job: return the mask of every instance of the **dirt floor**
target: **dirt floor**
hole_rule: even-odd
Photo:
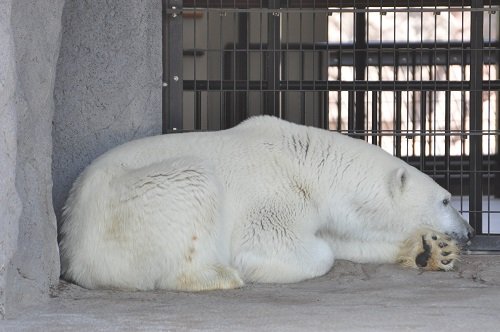
[[[449,331],[457,330],[500,331],[500,255],[472,255],[463,257],[461,264],[452,272],[422,272],[403,269],[394,265],[361,265],[343,261],[337,262],[332,271],[323,277],[295,284],[279,285],[257,284],[230,291],[215,291],[202,293],[90,291],[62,282],[48,303],[13,313],[0,323],[0,331],[195,331],[199,330],[228,331]]]

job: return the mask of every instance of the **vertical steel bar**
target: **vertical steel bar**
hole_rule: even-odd
[[[425,167],[426,149],[426,96],[426,91],[421,91],[420,97],[420,171],[424,171]]]
[[[410,92],[408,86],[406,93],[406,137],[406,157],[408,161],[410,156],[410,151],[414,152],[414,137],[408,135],[411,126],[412,133],[414,132],[415,120],[414,114],[415,102],[415,92],[413,91]],[[406,18],[407,22],[406,27],[406,37],[407,49],[408,49],[406,57],[406,81],[408,85],[409,81],[414,79],[413,75],[410,77],[410,68],[412,73],[414,72],[415,68],[415,63],[411,61],[414,52],[410,51],[410,14],[409,9],[406,14]],[[412,116],[410,119],[410,112],[412,112]],[[412,147],[412,150],[410,150],[410,143]],[[409,104],[411,99],[411,105]]]
[[[246,81],[248,89],[249,72],[247,72],[248,68],[248,57],[249,39],[248,37],[249,33],[248,29],[249,25],[249,14],[246,12],[242,12],[237,14],[237,30],[238,32],[237,41],[234,52],[235,52],[235,61],[234,65],[235,75],[235,81]],[[247,101],[248,97],[248,92],[244,91],[238,92],[234,91],[235,105],[231,113],[232,117],[230,120],[232,126],[233,126],[241,122],[248,117]],[[244,49],[247,51],[242,51]]]
[[[451,191],[450,160],[451,148],[450,150],[451,139],[450,135],[451,129],[451,92],[449,87],[450,79],[450,50],[451,28],[451,12],[449,9],[447,12],[447,38],[448,46],[447,53],[445,59],[445,78],[448,83],[448,88],[445,92],[445,157],[444,164],[445,178],[444,182],[447,190]]]
[[[163,42],[163,71],[162,132],[165,133],[183,129],[183,65],[183,25],[182,14],[183,0],[164,0],[162,4],[163,19],[164,23],[162,29],[163,34],[162,38]]]
[[[329,86],[330,80],[328,72],[329,64],[330,53],[329,32],[329,18],[331,17],[331,13],[328,13],[326,19],[326,24],[323,26],[326,30],[324,36],[326,36],[326,42],[327,46],[326,49],[326,53],[324,53],[322,67],[325,71],[326,87],[326,91],[323,92],[324,96],[322,116],[323,116],[323,126],[322,128],[326,129],[330,129],[330,125],[329,120],[330,119],[329,112],[330,107],[329,102],[330,92]]]
[[[426,92],[422,88],[420,91],[420,143],[420,170],[424,172],[425,164],[425,158],[426,136],[425,131],[426,125],[425,121],[426,115]],[[424,39],[424,10],[423,3],[422,3],[420,15],[420,33],[419,31],[420,38],[419,57],[417,58],[419,66],[419,79],[422,85],[424,78],[423,74],[424,58],[424,47],[423,43]],[[417,62],[414,63],[417,64]]]
[[[209,106],[214,99],[214,94],[210,92],[210,81],[212,77],[212,73],[211,66],[210,62],[213,56],[211,50],[211,46],[213,42],[211,37],[211,33],[212,29],[210,28],[211,24],[211,16],[212,16],[210,12],[207,3],[206,12],[206,32],[205,36],[206,42],[206,48],[207,46],[205,61],[206,70],[207,88],[207,98],[206,121],[206,129],[209,130],[214,126],[211,124],[216,122],[213,119],[215,112],[211,112],[210,108]]]
[[[393,76],[395,100],[395,104],[393,104],[395,114],[394,115],[394,122],[393,129],[395,132],[395,136],[393,142],[393,152],[396,157],[401,158],[401,110],[402,96],[401,91],[396,91],[396,85],[398,85],[399,77],[400,59],[398,55],[397,48],[393,47],[392,51],[393,61],[392,59],[393,69]],[[393,39],[393,43],[395,46],[397,39],[397,14],[396,11],[393,15]],[[394,4],[394,10],[396,7]]]
[[[379,27],[379,37],[378,35],[379,41],[378,55],[377,68],[377,73],[380,84],[380,91],[378,91],[377,114],[375,112],[377,129],[379,130],[379,135],[377,144],[381,147],[382,145],[382,140],[385,138],[381,135],[383,126],[382,123],[382,101],[384,93],[382,89],[382,82],[384,78],[382,73],[383,73],[382,69],[383,65],[383,58],[384,54],[382,42],[383,41],[384,19],[387,13],[383,11],[383,5],[381,0],[380,3]]]
[[[366,37],[366,19],[365,12],[361,11],[355,13],[355,22],[354,61],[355,78],[356,82],[361,82],[365,81],[366,59],[367,44]],[[355,94],[355,121],[354,128],[357,133],[364,133],[365,109],[365,91],[362,91],[358,85]],[[364,7],[357,7],[357,9],[364,9]],[[360,139],[363,139],[363,136],[359,136]]]
[[[265,108],[264,113],[269,115],[280,116],[280,111],[279,106],[280,100],[278,91],[280,82],[280,64],[281,58],[279,48],[280,50],[280,15],[279,11],[273,11],[268,14],[268,22],[266,60],[266,69],[267,91],[265,94]],[[280,0],[268,0],[268,9],[280,9]]]
[[[451,102],[451,91],[447,90],[445,93],[445,157],[444,164],[445,176],[445,180],[446,187],[449,191],[450,189],[450,143],[451,121],[451,110],[450,106]],[[447,64],[447,79],[449,79],[449,73],[448,75],[449,69]]]
[[[193,57],[193,81],[196,88],[197,76],[197,51],[198,47],[197,40],[196,35],[197,37],[197,19],[196,21],[197,12],[195,8],[193,14],[194,15],[193,24],[193,50],[194,48]],[[193,113],[194,121],[193,126],[194,130],[201,130],[201,95],[200,91],[195,88],[194,91],[194,97],[195,101],[194,110],[194,115]]]
[[[427,122],[427,126],[429,133],[426,139],[428,138],[428,145],[427,143],[429,154],[429,161],[433,155],[433,148],[435,135],[434,137],[433,133],[434,129],[433,120],[435,114],[434,101],[434,96],[435,90],[430,90],[432,91],[428,91],[428,105],[427,109],[428,113]],[[433,70],[434,58],[434,52],[428,51],[428,57],[429,61],[427,67],[428,67],[429,79],[431,82],[435,79]],[[432,163],[433,167],[435,167],[435,163]]]
[[[496,155],[496,159],[494,168],[495,170],[493,175],[494,177],[494,182],[493,186],[494,193],[493,193],[496,198],[500,198],[500,135],[496,135],[495,139],[497,148]],[[500,97],[499,99],[500,92],[496,91],[497,99],[495,107],[497,111],[497,120],[496,129],[500,131]],[[500,52],[496,52],[497,59],[497,63],[500,64]],[[497,29],[497,33],[500,37],[500,23]],[[497,11],[496,15],[500,15]],[[499,77],[497,73],[497,78]],[[500,16],[498,19],[500,20]]]
[[[411,127],[412,135],[412,143],[411,141],[412,146],[413,156],[417,155],[416,154],[416,142],[415,135],[417,132],[417,102],[418,94],[416,91],[412,91],[411,116],[412,120],[411,124],[412,128]],[[412,64],[411,74],[412,80],[416,80],[417,74],[417,53],[418,52],[414,51],[411,56],[413,66]]]
[[[195,91],[195,106],[194,121],[195,127],[194,125],[195,130],[201,130],[201,117],[202,119],[201,112],[202,108],[201,101],[201,95],[202,97],[201,91],[197,91],[199,90]]]
[[[319,80],[326,81],[327,91],[319,91],[319,97],[321,100],[319,104],[319,116],[318,123],[319,127],[324,129],[328,129],[329,124],[328,109],[328,74],[323,75],[324,68],[328,68],[328,52],[320,51],[319,56]]]
[[[355,101],[355,91],[350,90],[349,92],[348,90],[348,134],[353,137],[357,137],[354,135],[355,131],[355,104],[354,99]]]
[[[246,12],[246,26],[240,25],[240,27],[246,31],[245,44],[245,53],[247,54],[246,63],[246,87],[248,91],[245,94],[246,98],[245,103],[246,118],[249,114],[250,104],[250,100],[253,95],[249,92],[250,88],[250,84],[252,68],[251,65],[251,60],[255,58],[255,51],[253,52],[250,51],[250,26],[251,20],[255,20],[255,16],[250,18],[250,12]],[[256,67],[259,68],[259,66]]]
[[[305,53],[303,47],[303,38],[302,40],[303,32],[303,22],[302,3],[301,1],[300,6],[301,11],[299,15],[299,40],[300,48],[299,46],[300,52],[300,108],[301,122],[305,122],[306,104],[306,96],[303,90],[302,82],[304,81],[305,77]]]
[[[470,176],[469,209],[470,207],[469,221],[479,235],[482,233],[482,155],[482,136],[480,135],[482,130],[482,86],[483,64],[483,55],[482,51],[483,45],[483,11],[471,11],[471,29],[470,33],[471,47],[470,77],[471,85],[469,110],[470,112],[470,138],[469,142],[470,146]],[[471,0],[471,8],[478,9],[483,8],[483,0]]]
[[[316,10],[315,12],[316,7],[313,1],[312,24],[312,78],[313,90],[311,94],[312,100],[312,109],[308,112],[312,114],[312,124],[316,126],[318,125],[315,121],[315,116],[317,112],[318,107],[316,104],[316,80],[317,79],[316,74],[317,61],[316,60],[316,31],[315,27],[316,21]],[[305,124],[305,120],[307,119],[307,114],[304,114],[304,120],[303,124]],[[320,73],[320,70],[317,71]]]
[[[500,198],[500,135],[495,135],[497,136],[493,138],[496,140],[496,145],[497,147],[494,167],[494,171],[493,194],[495,198]],[[499,99],[500,91],[495,91],[497,98],[495,107],[497,111],[497,120],[496,127],[497,131],[500,130],[500,97]],[[500,52],[496,52],[497,59],[497,63],[500,64]],[[497,27],[497,36],[500,36],[500,23]],[[500,15],[497,11],[496,14],[500,21]],[[497,74],[497,80],[499,77],[497,72]]]
[[[460,19],[462,28],[461,31],[461,56],[460,60],[461,64],[460,68],[461,70],[461,80],[462,88],[461,86],[460,115],[460,129],[461,133],[460,138],[460,150],[461,148],[460,159],[460,212],[464,211],[464,178],[465,180],[464,171],[464,162],[467,133],[466,132],[466,117],[467,107],[466,103],[467,94],[464,88],[464,86],[466,79],[466,63],[465,32],[464,26],[465,22],[465,8],[462,4],[461,11],[461,15]]]
[[[428,125],[432,133],[430,136],[431,140],[431,145],[429,148],[430,153],[434,162],[433,163],[433,176],[436,177],[437,173],[437,153],[436,149],[439,141],[436,135],[437,127],[437,115],[438,111],[437,102],[438,95],[436,86],[439,79],[438,72],[438,47],[437,43],[438,35],[438,17],[442,14],[437,10],[437,6],[434,6],[435,11],[433,16],[434,18],[434,43],[432,55],[432,59],[430,63],[430,76],[429,80],[434,81],[435,86],[429,97],[431,105],[430,105],[429,109],[433,118],[429,117],[430,123],[431,121],[432,125]]]
[[[377,137],[378,113],[377,114],[378,108],[378,100],[377,91],[372,91],[372,104],[371,108],[372,118],[371,128],[372,134],[372,143],[373,145],[377,145]]]
[[[395,142],[395,149],[396,149],[395,153],[397,157],[401,157],[401,128],[402,116],[401,112],[402,106],[402,91],[396,91],[395,94],[396,94],[395,103],[396,103],[395,108],[395,129],[396,133]]]
[[[234,56],[235,56],[234,48],[231,50],[228,48],[224,49],[222,45],[223,36],[221,33],[221,39],[220,46],[221,58],[220,62],[221,68],[221,78],[220,80],[221,86],[220,90],[222,94],[221,98],[220,117],[220,129],[224,129],[232,127],[232,105],[235,97],[234,88],[234,78],[236,73],[233,69],[235,60]],[[230,83],[232,80],[233,86],[233,91],[229,91],[229,83],[226,87],[221,83],[225,82]],[[221,18],[221,26],[220,31],[222,31],[222,15]]]
[[[219,98],[219,129],[225,129],[226,113],[226,97],[228,93],[225,89],[223,84],[225,77],[224,58],[225,54],[224,49],[225,40],[224,29],[225,18],[227,15],[227,11],[221,11],[219,15],[218,21],[219,35],[219,44],[218,49],[219,57],[219,61],[218,65],[219,73],[218,77],[220,81]],[[219,4],[222,10],[222,3]]]
[[[343,50],[343,27],[342,20],[343,12],[339,12],[339,39],[338,62],[337,66],[338,70],[338,81],[340,82],[339,87],[337,103],[337,131],[342,131],[342,94],[343,90],[342,83],[343,56],[344,51]]]
[[[288,12],[282,13],[281,20],[282,24],[281,29],[282,29],[281,33],[286,36],[286,40],[281,42],[282,46],[284,43],[284,51],[281,47],[281,80],[284,80],[286,92],[281,92],[281,117],[284,119],[291,119],[290,117],[292,112],[287,112],[292,110],[296,117],[297,111],[300,115],[301,119],[300,123],[304,123],[305,113],[305,108],[299,107],[298,111],[294,107],[290,107],[289,104],[293,103],[295,94],[288,90],[289,86],[290,78],[297,74],[297,66],[294,66],[295,61],[295,56],[298,55],[300,60],[300,52],[295,53],[295,49],[290,50],[291,38],[292,40],[292,44],[296,33],[291,32],[291,27],[298,23],[295,21],[297,17]],[[288,1],[282,1],[282,5],[288,10]],[[282,25],[285,21],[286,26]],[[302,73],[303,68],[299,69]],[[299,100],[300,98],[300,92],[299,94]]]

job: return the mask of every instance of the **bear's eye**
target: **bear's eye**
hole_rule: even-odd
[[[444,206],[447,206],[449,203],[449,199],[444,199],[442,202]]]

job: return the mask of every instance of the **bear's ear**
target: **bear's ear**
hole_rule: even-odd
[[[407,172],[405,168],[401,167],[399,168],[393,172],[391,187],[391,192],[393,196],[395,196],[400,193],[401,193],[405,190],[407,177]]]

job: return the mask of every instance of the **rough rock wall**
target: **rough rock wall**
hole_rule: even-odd
[[[134,138],[161,133],[161,1],[81,0],[59,0],[0,0],[0,319],[12,309],[47,298],[51,287],[57,284],[60,271],[54,205],[59,213],[73,180],[90,161],[109,148]],[[51,190],[54,182],[54,196]]]
[[[63,36],[60,57],[58,62],[55,94],[56,106],[53,135],[54,149],[53,173],[54,179],[54,208],[59,217],[71,185],[83,168],[99,155],[118,144],[137,138],[161,133],[161,1],[87,0],[67,0],[63,15]]]
[[[0,116],[0,231],[0,320],[5,314],[6,289],[7,283],[6,277],[8,264],[11,260],[17,246],[18,224],[21,211],[21,203],[15,186],[17,145],[17,116],[14,98],[16,77],[12,31],[10,24],[11,9],[12,1],[0,1]]]
[[[1,316],[12,306],[29,304],[47,296],[51,286],[57,283],[59,275],[59,259],[56,238],[56,221],[51,201],[52,193],[51,163],[52,145],[51,129],[54,109],[53,96],[55,76],[55,67],[60,47],[61,17],[64,0],[39,1],[35,0],[2,0],[0,4],[0,76],[1,85],[0,98],[0,132],[2,143],[0,147],[1,208],[0,257],[0,304]]]

